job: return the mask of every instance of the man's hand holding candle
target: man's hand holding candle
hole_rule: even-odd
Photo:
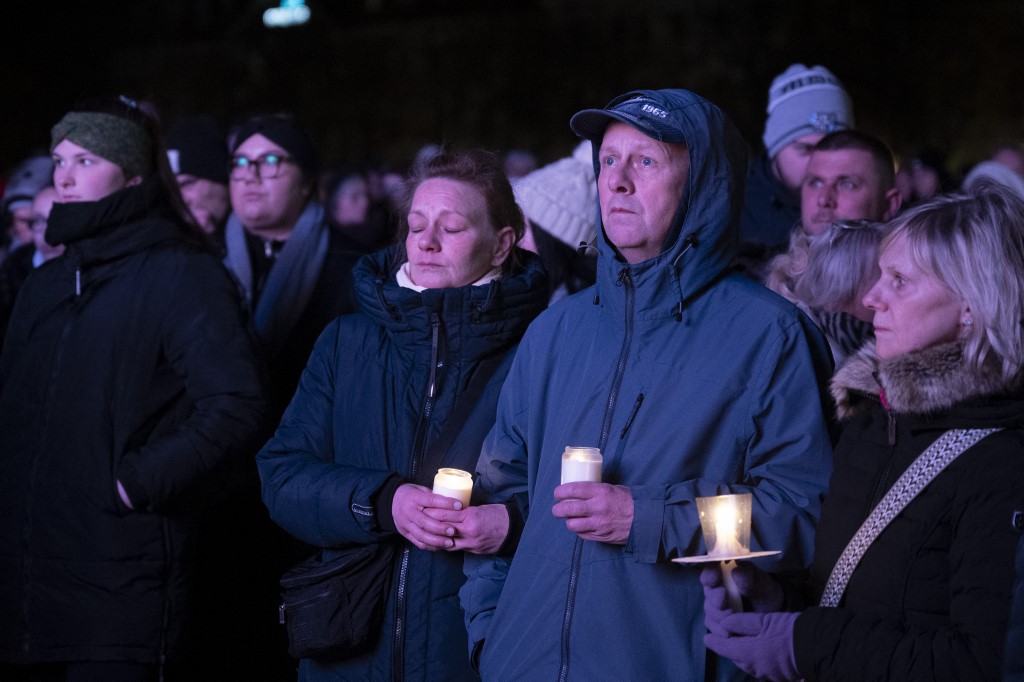
[[[631,490],[626,486],[589,482],[574,482],[560,485],[554,489],[554,496],[557,502],[552,508],[553,515],[565,519],[567,529],[579,535],[581,539],[621,545],[626,544],[633,521],[634,506]]]

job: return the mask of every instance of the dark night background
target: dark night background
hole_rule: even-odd
[[[48,129],[82,95],[117,92],[155,102],[166,125],[188,113],[211,112],[230,122],[250,113],[291,109],[306,123],[327,162],[363,160],[406,161],[427,141],[482,146],[499,151],[518,147],[534,150],[543,164],[569,153],[577,141],[568,128],[570,114],[633,88],[687,87],[716,103],[731,116],[756,150],[759,146],[769,83],[791,63],[822,64],[834,71],[852,94],[858,126],[883,138],[900,154],[929,145],[948,152],[954,169],[979,161],[997,140],[1024,138],[1024,3],[1019,0],[921,0],[837,3],[820,0],[629,0],[307,0],[313,16],[306,26],[268,30],[262,24],[263,11],[278,4],[272,0],[189,0],[160,2],[111,0],[62,7],[53,2],[35,2],[24,8],[6,3],[2,23],[4,56],[0,85],[4,98],[0,160],[4,171],[48,142]]]

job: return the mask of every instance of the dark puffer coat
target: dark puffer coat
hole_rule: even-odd
[[[395,488],[408,479],[440,434],[454,406],[485,358],[499,354],[504,357],[451,446],[445,465],[473,471],[484,438],[494,422],[497,398],[521,336],[547,302],[546,281],[538,258],[520,250],[526,268],[487,285],[416,291],[398,286],[391,267],[392,251],[383,251],[361,258],[354,271],[360,314],[343,316],[329,325],[318,341],[295,396],[273,438],[257,456],[264,499],[273,519],[296,538],[320,548],[339,548],[391,538],[401,543],[391,593],[377,647],[361,656],[335,663],[301,662],[300,677],[305,680],[469,680],[477,678],[468,661],[466,634],[457,594],[463,582],[462,553],[419,551],[395,532],[390,510]]]
[[[876,360],[873,343],[851,358],[832,382],[840,417],[849,419],[836,451],[834,471],[817,532],[813,578],[822,587],[843,550],[873,507],[904,471],[944,431],[954,428],[1005,428],[983,439],[952,462],[880,534],[854,570],[839,608],[811,608],[800,615],[795,625],[794,646],[798,671],[806,680],[991,680],[1000,678],[1013,580],[1013,562],[1019,534],[1012,521],[1024,505],[1024,397],[993,370],[972,371],[965,366],[959,343],[942,345],[883,362]],[[889,410],[882,407],[879,390],[883,387]]]
[[[1024,682],[1024,534],[1018,542],[1016,558],[1016,577],[1010,623],[1006,644],[1005,663],[1005,682]],[[1018,522],[1024,523],[1024,511],[1018,518]]]
[[[200,498],[232,458],[244,456],[265,409],[262,381],[237,288],[215,256],[189,244],[179,226],[153,214],[156,186],[148,183],[117,192],[99,201],[55,205],[49,221],[71,236],[66,254],[41,266],[28,277],[14,310],[0,365],[0,660],[11,662],[118,660],[157,663],[174,657],[186,611],[189,553]],[[116,481],[121,480],[136,510],[128,509],[117,495]]]

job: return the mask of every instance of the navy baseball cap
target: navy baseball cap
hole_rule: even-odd
[[[613,120],[625,123],[649,137],[667,143],[685,143],[685,137],[682,130],[666,109],[664,105],[641,93],[631,92],[615,98],[603,109],[585,109],[574,114],[570,121],[570,127],[579,136],[599,144],[607,127]]]

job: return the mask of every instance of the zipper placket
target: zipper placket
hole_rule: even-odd
[[[635,290],[629,268],[623,268],[617,280],[625,289],[624,336],[619,358],[609,394],[606,410],[602,424],[599,446],[604,451],[609,439],[614,411],[628,359],[633,333],[633,317],[635,297]],[[566,682],[569,668],[569,644],[572,620],[574,614],[576,591],[584,541],[577,536],[574,543],[561,636],[560,668],[558,678],[559,682]]]
[[[58,379],[69,337],[81,309],[81,260],[76,251],[72,250],[69,255],[75,259],[75,299],[69,303],[67,315],[61,326],[61,330],[57,345],[54,351],[44,406],[40,414],[51,414],[51,406],[59,386]],[[26,585],[32,584],[32,565],[29,548],[32,522],[30,501],[27,516],[23,540],[25,548],[25,560],[22,567],[24,580]],[[30,590],[26,590],[22,606],[23,618],[27,624],[31,607],[30,600]],[[37,453],[33,460],[33,466],[29,484],[33,489],[38,473],[39,457]],[[29,634],[27,630],[22,643],[22,650],[28,654],[32,646]],[[50,431],[47,424],[42,428],[43,440],[38,447],[40,452],[47,446],[47,435]],[[30,492],[28,499],[33,497]]]
[[[885,465],[879,476],[876,480],[874,488],[868,502],[864,515],[865,519],[877,505],[888,488],[887,484],[896,454],[896,436],[897,428],[895,415],[893,410],[883,398],[882,403],[886,416],[887,441],[889,448]]]
[[[440,317],[435,311],[430,313],[431,330],[431,352],[428,387],[414,441],[412,462],[410,476],[415,481],[422,463],[426,434],[429,424],[437,391],[438,372],[443,366],[440,350]],[[399,682],[404,679],[404,652],[405,614],[407,593],[406,584],[411,550],[407,545],[402,552],[396,594],[395,623],[393,632],[394,642],[392,660],[392,680]]]

